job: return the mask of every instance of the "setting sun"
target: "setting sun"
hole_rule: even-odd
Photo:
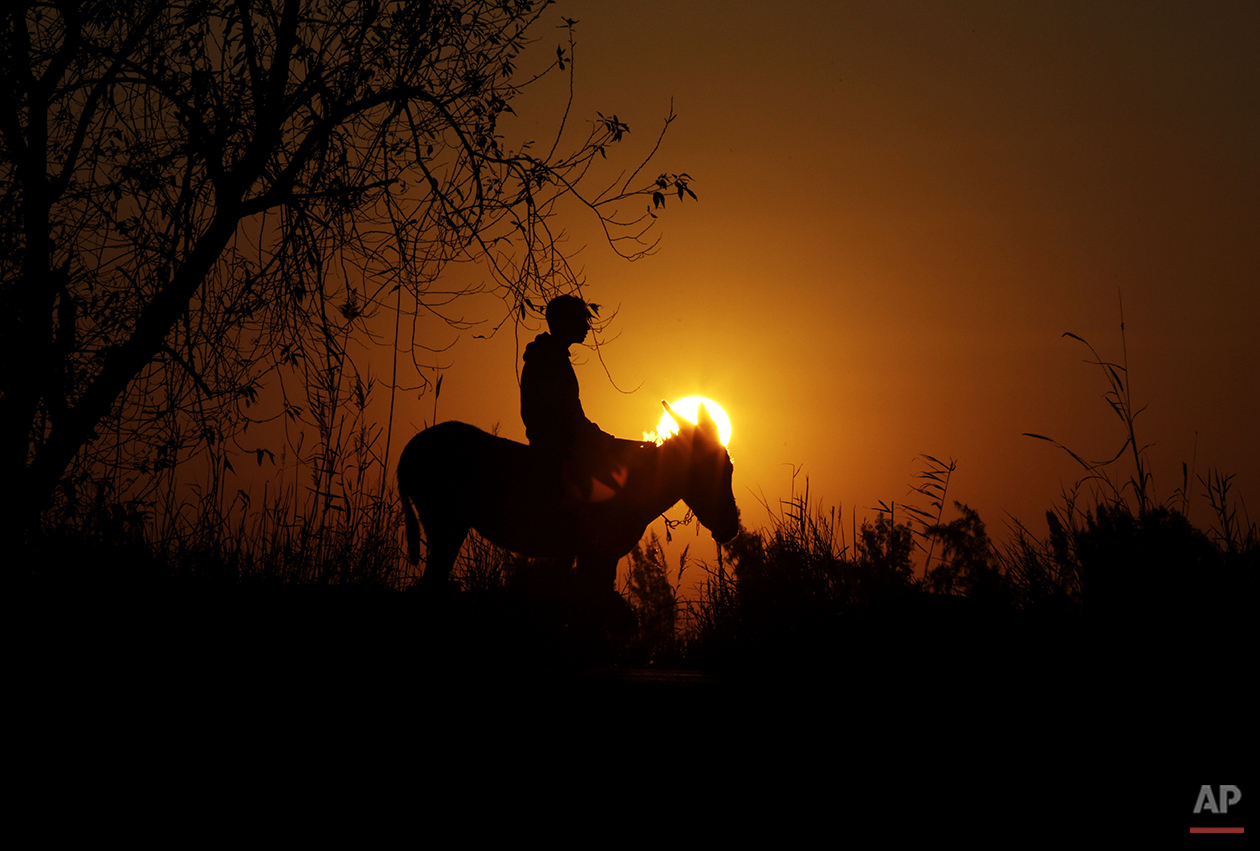
[[[698,407],[703,404],[717,425],[721,444],[728,445],[732,430],[730,419],[721,406],[709,399],[697,396],[690,396],[671,403],[672,407],[676,413],[694,423],[698,418]],[[663,413],[655,432],[664,440],[678,431],[668,413]]]

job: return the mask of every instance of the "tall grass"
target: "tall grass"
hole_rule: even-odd
[[[855,647],[880,658],[939,653],[964,633],[978,642],[1010,642],[1014,626],[1021,640],[1066,641],[1086,622],[1114,626],[1116,630],[1234,628],[1253,612],[1255,578],[1260,558],[1256,525],[1243,525],[1236,510],[1222,510],[1219,530],[1210,536],[1168,506],[1150,506],[1142,513],[1110,500],[1084,505],[1072,494],[1048,513],[1049,532],[1043,539],[1016,522],[1005,542],[992,539],[977,512],[958,502],[956,519],[926,526],[922,532],[936,542],[933,566],[919,575],[912,570],[912,528],[881,513],[861,526],[852,547],[838,534],[837,509],[811,505],[803,494],[788,501],[766,529],[742,532],[715,565],[700,565],[706,574],[699,599],[690,603],[686,639],[689,660],[698,665],[771,667],[843,659],[850,663]]]
[[[393,588],[405,586],[409,579],[402,566],[397,538],[402,517],[395,507],[383,499],[325,516],[302,508],[298,496],[291,490],[273,499],[265,490],[258,510],[217,511],[204,509],[193,512],[166,505],[157,513],[161,522],[154,522],[154,513],[146,506],[134,504],[90,506],[72,521],[63,521],[33,542],[24,559],[27,573],[44,580],[104,584],[193,582],[226,584],[365,585]]]
[[[384,453],[378,449],[380,430],[367,416],[373,383],[350,375],[348,399],[320,407],[320,439],[312,451],[303,451],[300,437],[277,453],[262,447],[231,453],[222,440],[206,443],[201,452],[154,473],[151,481],[133,489],[129,471],[119,466],[99,465],[86,480],[92,483],[45,518],[44,527],[21,558],[27,574],[58,582],[63,578],[94,584],[182,581],[252,584],[405,586],[411,578],[400,556],[398,537],[402,519],[395,498],[383,485],[389,477]],[[234,462],[248,478],[251,468],[260,475],[254,488],[237,488]],[[297,409],[286,403],[286,413]]]
[[[1121,355],[1119,362],[1104,360],[1087,340],[1071,332],[1064,332],[1063,337],[1078,341],[1088,349],[1090,356],[1086,363],[1099,369],[1107,386],[1103,399],[1122,425],[1124,440],[1112,458],[1094,461],[1088,460],[1067,446],[1050,437],[1035,433],[1024,433],[1028,437],[1052,443],[1076,461],[1084,471],[1078,486],[1090,484],[1101,486],[1103,497],[1118,505],[1125,505],[1129,493],[1134,500],[1136,513],[1143,514],[1155,505],[1151,494],[1153,477],[1145,455],[1150,444],[1140,444],[1137,437],[1136,420],[1146,407],[1136,408],[1133,399],[1131,375],[1129,369],[1123,312],[1121,307],[1120,337]],[[1113,466],[1127,454],[1133,461],[1133,470],[1127,477],[1113,475]],[[1184,504],[1184,483],[1182,494]]]
[[[810,501],[808,481],[804,490],[781,503],[777,511],[770,511],[770,525],[758,531],[742,529],[734,540],[722,546],[717,566],[701,565],[706,573],[699,600],[690,605],[687,644],[691,658],[709,664],[777,665],[794,657],[811,657],[822,648],[834,645],[863,614],[896,606],[915,590],[912,563],[914,544],[910,527],[881,512],[874,521],[863,521],[852,544],[845,538],[837,507],[825,508]]]
[[[1080,480],[1046,511],[1048,533],[1041,537],[1014,520],[1004,541],[994,541],[977,512],[956,500],[954,517],[947,520],[946,497],[957,462],[924,455],[925,468],[910,490],[926,500],[926,507],[880,502],[876,520],[864,522],[847,543],[836,522],[837,510],[809,504],[808,490],[786,501],[765,529],[742,532],[708,573],[701,599],[692,608],[690,645],[697,657],[758,662],[838,652],[853,639],[856,625],[865,635],[914,634],[913,646],[928,648],[962,624],[1032,623],[1070,631],[1084,621],[1111,625],[1124,634],[1145,629],[1208,629],[1241,622],[1253,613],[1255,575],[1260,566],[1260,530],[1231,491],[1232,477],[1214,471],[1195,477],[1191,465],[1182,464],[1182,484],[1166,502],[1156,498],[1154,477],[1136,423],[1142,409],[1134,401],[1122,321],[1120,360],[1107,361],[1082,337],[1065,334],[1084,345],[1106,381],[1105,401],[1121,427],[1120,447],[1112,457],[1093,462],[1052,438],[1029,433],[1069,454],[1083,468]],[[1191,525],[1185,514],[1196,478],[1213,512],[1207,531]],[[924,559],[921,572],[911,568],[915,546]],[[896,522],[898,508],[908,522]],[[1127,460],[1128,473],[1117,470]]]

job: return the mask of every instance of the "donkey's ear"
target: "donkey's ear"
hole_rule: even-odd
[[[707,435],[711,435],[716,440],[719,434],[719,429],[715,421],[709,413],[706,406],[702,403],[699,404],[697,414],[697,424],[700,430]]]
[[[684,423],[690,426],[690,423],[678,415],[666,400],[661,400],[661,403],[664,409],[673,421],[679,430],[683,429]]]

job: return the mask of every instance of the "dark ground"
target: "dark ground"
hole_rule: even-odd
[[[247,797],[306,787],[337,802],[347,784],[416,785],[418,795],[466,793],[473,800],[526,796],[590,797],[615,811],[620,795],[655,796],[658,808],[711,800],[723,820],[775,812],[843,824],[889,823],[929,833],[1029,831],[1079,837],[1088,813],[1118,839],[1131,838],[1135,822],[1157,823],[1160,784],[1181,780],[1187,758],[1227,741],[1226,720],[1254,717],[1254,700],[1243,686],[1238,629],[1154,629],[1154,624],[1049,626],[1008,619],[876,618],[828,636],[826,643],[774,660],[702,670],[622,666],[614,654],[592,652],[559,629],[522,621],[493,606],[435,605],[416,595],[359,588],[274,587],[24,588],[6,599],[13,662],[6,690],[18,711],[10,722],[18,761],[47,783],[64,783],[67,772],[112,787],[119,767],[192,790],[238,788]]]

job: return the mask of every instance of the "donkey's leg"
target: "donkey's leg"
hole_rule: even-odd
[[[619,557],[586,555],[577,560],[577,580],[586,610],[594,619],[602,641],[613,647],[621,647],[632,637],[638,625],[633,609],[616,590],[616,574]]]
[[[428,553],[423,580],[426,586],[438,587],[446,584],[467,534],[469,530],[468,526],[458,527],[426,528],[426,534],[428,545]]]

